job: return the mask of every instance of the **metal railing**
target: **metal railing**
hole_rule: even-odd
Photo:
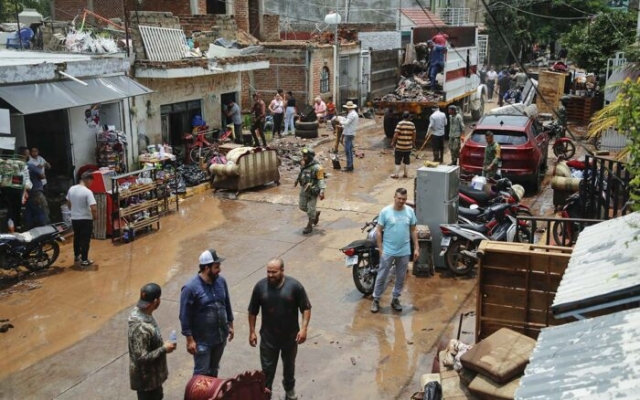
[[[530,243],[534,245],[536,230],[544,227],[546,234],[545,245],[565,246],[566,247],[573,246],[576,242],[580,232],[586,227],[592,225],[602,222],[602,220],[593,219],[571,218],[546,217],[536,216],[527,216],[520,215],[516,216],[516,221],[531,221],[531,225],[532,231],[530,237]],[[517,228],[520,229],[519,223]]]
[[[454,26],[464,26],[469,24],[470,8],[454,8],[448,7],[446,8],[438,8],[437,13],[438,17],[449,25]]]

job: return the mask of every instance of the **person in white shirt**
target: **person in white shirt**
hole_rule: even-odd
[[[427,133],[427,138],[431,133],[432,137],[432,142],[434,157],[434,161],[439,162],[443,162],[445,126],[447,125],[447,116],[436,106],[432,108],[432,113],[429,119],[429,125]]]
[[[274,126],[273,127],[273,137],[282,137],[282,128],[284,116],[284,101],[280,93],[277,93],[274,98],[269,105],[269,109],[272,114]]]
[[[344,172],[353,172],[354,169],[353,164],[353,145],[359,118],[357,111],[356,113],[357,106],[352,101],[348,101],[343,107],[347,109],[348,113],[346,119],[341,124],[343,128],[341,142],[345,149],[347,164],[346,168],[343,169]]]
[[[66,198],[70,213],[74,235],[74,257],[75,263],[79,263],[84,267],[92,265],[93,261],[88,258],[90,243],[93,230],[93,221],[96,217],[97,213],[96,201],[92,191],[88,188],[92,183],[94,178],[91,170],[82,174],[80,183],[71,187],[68,192]]]
[[[319,123],[323,121],[326,114],[327,108],[326,104],[319,95],[315,99],[314,110],[317,117]]]
[[[498,73],[495,70],[494,66],[491,66],[490,70],[486,73],[486,78],[488,103],[489,103],[493,102],[492,98],[495,90],[495,85],[498,77]]]

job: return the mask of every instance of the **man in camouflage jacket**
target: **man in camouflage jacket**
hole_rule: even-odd
[[[301,188],[299,198],[299,209],[307,213],[308,217],[308,223],[302,232],[307,235],[313,231],[313,226],[318,224],[320,211],[316,211],[317,198],[324,199],[324,191],[325,187],[323,166],[314,159],[316,153],[311,149],[305,148],[302,150],[303,160],[303,165],[295,184],[300,184]]]

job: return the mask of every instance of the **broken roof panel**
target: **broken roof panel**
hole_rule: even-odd
[[[570,315],[574,315],[636,301],[640,293],[640,211],[625,216],[613,219],[587,227],[581,232],[573,251],[567,268],[558,288],[552,307],[553,314],[558,318]]]
[[[515,394],[515,399],[527,400],[580,399],[638,399],[638,391],[640,387],[640,309],[633,309],[553,327],[542,329],[520,385]]]

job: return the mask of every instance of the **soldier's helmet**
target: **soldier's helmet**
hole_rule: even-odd
[[[315,153],[313,149],[307,148],[303,148],[301,151],[301,152],[303,156],[307,156],[311,158],[313,158],[315,157]]]

